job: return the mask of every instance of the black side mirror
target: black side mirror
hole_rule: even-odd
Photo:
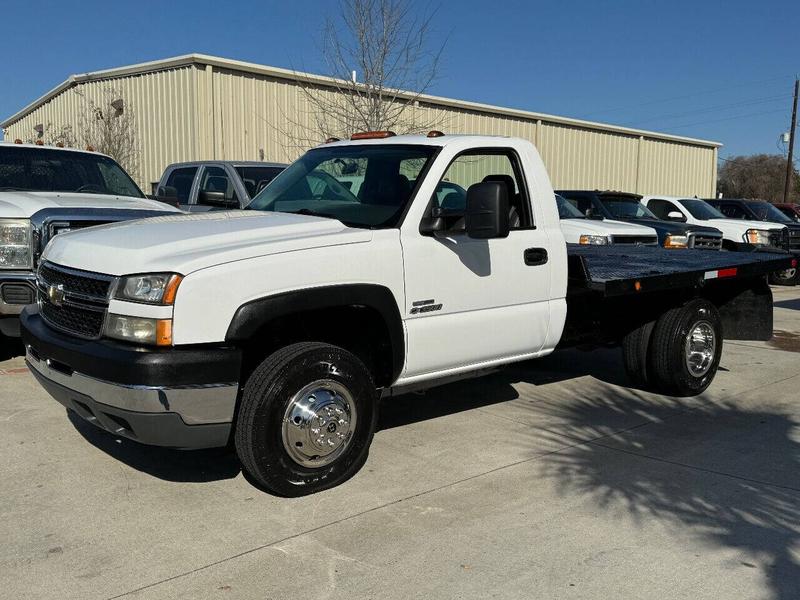
[[[509,206],[507,188],[504,183],[489,181],[474,184],[467,190],[465,224],[466,232],[469,237],[475,239],[483,239],[506,238],[509,233]]]
[[[159,186],[156,195],[160,197],[169,197],[167,198],[177,197],[177,189],[172,186]]]
[[[224,208],[239,208],[239,202],[234,198],[227,198],[224,192],[212,191],[200,191],[198,194],[198,204],[207,205]]]

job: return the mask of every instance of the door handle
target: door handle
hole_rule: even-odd
[[[526,265],[530,266],[534,266],[546,264],[548,260],[548,254],[546,249],[542,248],[529,248],[524,251],[524,260]]]

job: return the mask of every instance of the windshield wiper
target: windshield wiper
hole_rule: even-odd
[[[29,188],[20,187],[12,186],[7,186],[3,187],[0,187],[0,191],[31,191],[31,189]]]
[[[329,218],[338,220],[338,218],[333,214],[315,211],[307,208],[303,208],[296,211],[286,211],[292,214],[299,214],[303,215],[320,217],[325,218]]]

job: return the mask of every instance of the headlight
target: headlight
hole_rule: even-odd
[[[607,236],[597,235],[581,235],[579,239],[579,244],[584,245],[606,245],[610,242]]]
[[[688,236],[684,235],[678,235],[668,234],[665,240],[663,247],[666,248],[676,249],[677,248],[688,248]]]
[[[768,230],[748,229],[743,236],[744,241],[751,244],[765,246],[770,245],[770,233]]]
[[[31,225],[29,220],[5,219],[0,219],[0,269],[32,269]]]
[[[159,273],[122,277],[118,280],[114,296],[116,299],[147,304],[164,305],[170,305],[174,303],[178,287],[183,277],[179,275],[170,273]]]
[[[157,319],[127,316],[115,314],[108,314],[105,331],[107,337],[136,343],[161,346],[168,346],[172,344],[172,319]]]

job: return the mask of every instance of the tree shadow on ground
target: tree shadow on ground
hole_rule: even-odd
[[[765,597],[786,600],[800,598],[800,565],[797,551],[800,546],[800,449],[798,424],[788,415],[762,410],[746,410],[729,403],[701,403],[668,399],[658,402],[638,392],[622,390],[561,405],[559,415],[564,421],[558,432],[539,431],[541,436],[571,437],[591,441],[542,457],[539,462],[543,476],[554,479],[562,496],[589,496],[606,515],[623,508],[635,523],[654,518],[678,527],[678,535],[691,536],[704,543],[738,550],[744,558],[739,562],[746,567],[759,568],[769,591]],[[648,425],[615,432],[608,422],[618,422],[620,414],[634,415]]]
[[[234,452],[227,448],[216,448],[205,450],[182,450],[143,445],[131,440],[113,435],[87,422],[70,410],[66,410],[68,417],[75,428],[89,443],[107,454],[133,468],[159,479],[176,482],[207,482],[235,478],[242,469]]]

